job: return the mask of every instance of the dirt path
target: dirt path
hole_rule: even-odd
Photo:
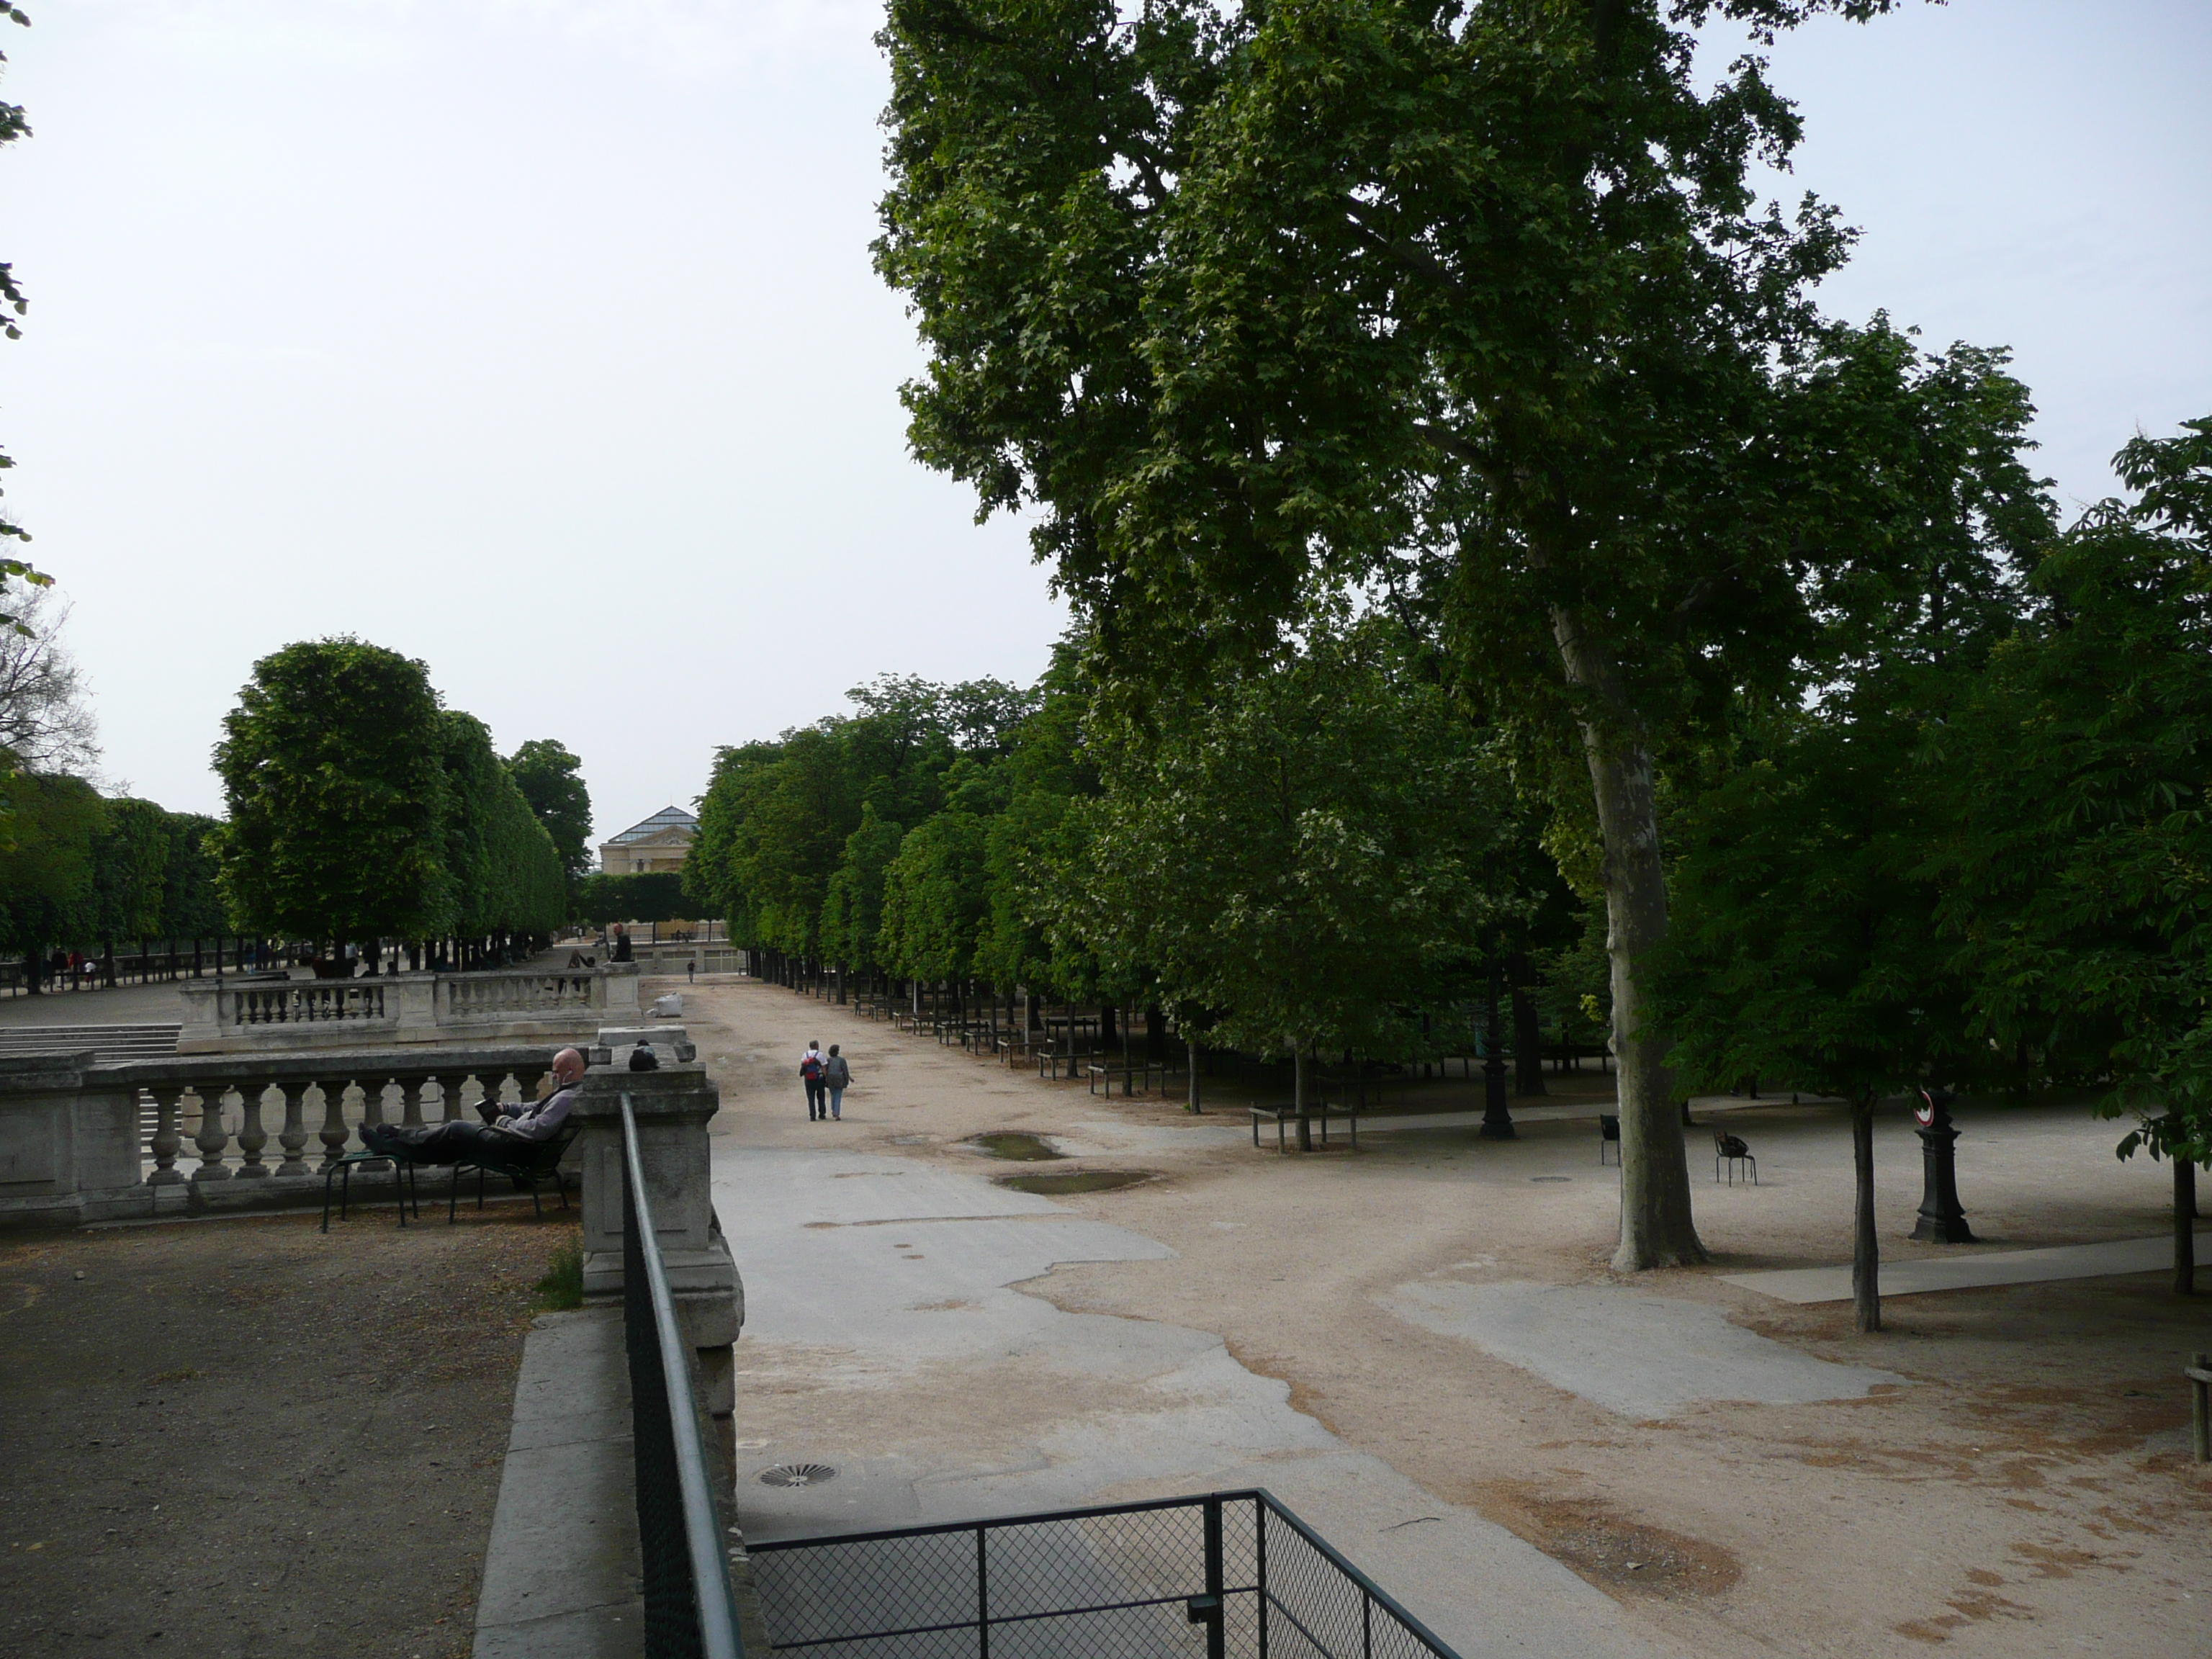
[[[1071,1153],[1054,1171],[1147,1171],[1140,1185],[1057,1200],[1065,1210],[1168,1247],[1057,1267],[1021,1287],[1063,1310],[1218,1334],[1245,1368],[1283,1381],[1297,1410],[1434,1496],[1437,1516],[1470,1510],[1508,1528],[1617,1600],[1664,1645],[1707,1654],[2201,1652],[2212,1584],[2212,1479],[2186,1462],[2182,1356],[2212,1345],[2212,1310],[2172,1299],[2155,1275],[1893,1298],[1884,1334],[1851,1333],[1847,1306],[1792,1307],[1720,1282],[1721,1273],[1845,1260],[1850,1200],[1848,1129],[1833,1111],[1779,1103],[1730,1117],[1762,1157],[1759,1188],[1698,1186],[1699,1223],[1717,1258],[1711,1268],[1621,1279],[1607,1270],[1617,1188],[1582,1116],[1526,1113],[1521,1139],[1485,1144],[1468,1128],[1363,1135],[1360,1152],[1285,1158],[1252,1151],[1236,1101],[1201,1134],[1173,1102],[1095,1098],[1080,1085],[1051,1085],[770,987],[701,983],[687,1022],[725,1089],[718,1144],[772,1161],[805,1146],[852,1155],[851,1176],[1012,1171],[966,1144],[984,1130],[1032,1130]],[[852,1456],[1029,1468],[1095,1455],[1097,1434],[1073,1426],[1113,1393],[996,1368],[988,1383],[922,1358],[901,1373],[830,1345],[750,1352],[753,1424],[775,1449],[808,1435]],[[2164,1228],[2163,1170],[2114,1161],[2112,1126],[2057,1106],[1966,1112],[1960,1171],[1970,1213],[1996,1249],[2142,1236]],[[1893,1378],[1836,1398],[1747,1403],[1723,1368],[1701,1397],[1647,1419],[1605,1407],[1607,1376],[1651,1369],[1633,1334],[1706,1329],[1819,1372]],[[1895,1260],[1937,1249],[1905,1243],[1919,1193],[1917,1147],[1904,1114],[1883,1121],[1878,1149],[1885,1252]],[[841,1124],[808,1124],[793,1072],[805,1036],[845,1044],[860,1079]],[[1504,1358],[1476,1316],[1526,1304],[1531,1341],[1588,1351],[1549,1376]],[[931,1251],[919,1224],[884,1241],[885,1275]],[[781,1263],[740,1262],[756,1288]],[[1443,1106],[1470,1092],[1457,1082],[1431,1093]],[[935,1318],[981,1317],[950,1298]],[[1383,1544],[1339,1539],[1357,1559]],[[937,1306],[891,1302],[887,1318]]]
[[[319,1235],[313,1215],[134,1227],[0,1243],[0,1652],[44,1659],[132,1654],[453,1659],[470,1651],[476,1596],[534,1285],[573,1226],[505,1205],[450,1228],[425,1203],[424,1224],[400,1231],[382,1206]]]

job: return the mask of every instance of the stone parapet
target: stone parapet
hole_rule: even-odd
[[[94,1052],[88,1050],[0,1059],[0,1224],[67,1225],[137,1213],[146,1204],[137,1141],[137,1091],[96,1065]]]
[[[612,1301],[624,1291],[623,1235],[627,1203],[621,1102],[628,1097],[636,1127],[646,1191],[679,1322],[697,1363],[694,1382],[702,1410],[713,1425],[714,1446],[725,1478],[733,1478],[733,1348],[744,1319],[742,1281],[713,1207],[708,1122],[719,1109],[719,1091],[702,1066],[679,1063],[642,1073],[593,1070],[586,1075],[574,1110],[582,1120],[584,1289],[587,1303]]]
[[[511,969],[460,973],[418,973],[337,981],[299,981],[273,976],[187,981],[178,986],[184,1015],[177,1044],[179,1054],[252,1053],[440,1043],[586,1040],[599,1026],[634,1020],[639,1013],[639,970],[635,963],[611,963],[587,969]]]
[[[277,1208],[319,1200],[322,1170],[362,1145],[362,1132],[383,1122],[406,1125],[494,1115],[503,1098],[526,1102],[539,1094],[556,1049],[549,1045],[428,1048],[420,1047],[269,1054],[180,1056],[97,1065],[91,1051],[0,1057],[0,1225],[59,1224],[192,1210]],[[371,1188],[389,1182],[388,1166],[363,1168]],[[197,1167],[179,1169],[179,1157],[197,1157]]]

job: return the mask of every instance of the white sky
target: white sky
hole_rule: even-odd
[[[0,249],[33,297],[26,339],[0,348],[0,426],[17,461],[8,498],[76,605],[70,639],[96,685],[111,775],[175,809],[220,810],[207,754],[253,659],[292,640],[346,630],[426,659],[448,701],[487,720],[501,748],[554,736],[583,756],[602,835],[697,794],[715,744],[763,737],[842,707],[844,689],[881,671],[1033,678],[1061,623],[1017,525],[973,526],[968,493],[908,460],[895,387],[921,361],[900,304],[869,270],[885,80],[864,0],[47,0],[30,28],[0,31],[12,63],[1,95],[27,106],[36,135],[0,155]],[[2043,461],[2070,500],[2106,492],[2106,458],[2128,434],[2212,411],[2212,7],[2199,0],[1960,0],[1869,26],[1819,25],[1777,50],[1776,79],[1803,104],[1811,130],[1796,181],[1837,202],[1867,235],[1830,302],[1854,318],[1883,306],[1929,340],[2010,343],[2042,409]]]

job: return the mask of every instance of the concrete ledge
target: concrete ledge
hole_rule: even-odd
[[[1884,1298],[1947,1291],[2140,1273],[2172,1269],[2174,1246],[2171,1234],[2145,1238],[2016,1250],[1964,1253],[1947,1258],[1887,1261],[1881,1265],[1879,1284]],[[1723,1281],[1784,1301],[1802,1305],[1850,1300],[1853,1294],[1850,1267],[1773,1270],[1724,1276]],[[2204,1261],[2212,1245],[2212,1233],[2196,1233],[2197,1260]]]
[[[477,1659],[636,1659],[645,1649],[633,1478],[629,1388],[622,1315],[617,1308],[540,1316],[526,1340],[515,1396],[514,1425],[484,1566],[473,1651]]]

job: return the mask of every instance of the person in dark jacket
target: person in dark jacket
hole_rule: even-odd
[[[832,1044],[823,1066],[822,1082],[827,1098],[829,1115],[832,1121],[842,1121],[842,1096],[853,1080],[848,1062],[841,1055],[839,1045]]]

